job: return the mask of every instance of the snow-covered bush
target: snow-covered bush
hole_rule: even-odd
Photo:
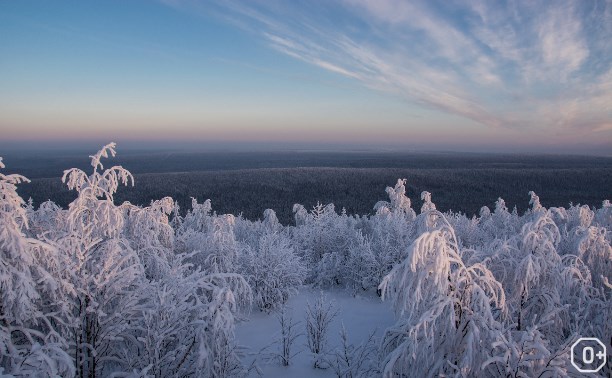
[[[169,196],[161,200],[153,201],[150,206],[143,208],[131,205],[127,203],[121,206],[125,213],[125,225],[124,229],[125,237],[130,241],[130,245],[136,252],[145,268],[145,273],[148,279],[158,279],[168,274],[169,267],[168,261],[173,253],[174,245],[174,231],[169,223],[168,217],[174,209],[174,202]]]
[[[516,210],[512,212],[509,212],[504,200],[499,197],[495,204],[495,209],[493,213],[485,210],[481,215],[480,223],[483,236],[483,241],[490,241],[496,239],[506,239],[516,234],[522,225]]]
[[[378,215],[383,215],[391,213],[403,215],[407,221],[411,221],[415,219],[416,215],[415,211],[411,207],[411,202],[410,198],[406,196],[406,179],[399,179],[393,188],[389,187],[386,188],[386,192],[389,197],[389,202],[384,201],[380,201],[375,204],[374,209]]]
[[[339,334],[341,342],[340,346],[332,355],[329,359],[329,364],[338,378],[365,378],[380,375],[378,368],[378,356],[377,343],[374,337],[374,332],[370,333],[367,339],[359,345],[355,345],[350,343],[348,334],[343,323]]]
[[[463,214],[459,213],[448,212],[446,215],[447,220],[455,231],[458,243],[460,248],[464,248],[468,246],[472,248],[479,246],[483,246],[485,238],[481,229],[481,221],[483,220],[483,216],[479,217],[474,216],[469,218]],[[491,215],[484,212],[484,220]]]
[[[377,287],[382,278],[388,271],[384,268],[389,264],[379,259],[372,247],[371,238],[364,236],[359,232],[356,237],[356,242],[351,245],[349,249],[349,254],[346,261],[345,278],[348,287],[355,293],[371,289]]]
[[[177,250],[191,255],[190,262],[211,273],[226,273],[235,271],[239,250],[239,246],[234,235],[235,216],[229,214],[219,215],[211,212],[211,203],[209,199],[200,205],[196,199],[192,199],[192,207],[183,220],[181,226],[176,233]]]
[[[608,200],[604,200],[601,208],[596,211],[595,220],[599,225],[600,227],[604,227],[610,232],[612,232],[612,203]]]
[[[254,303],[263,311],[269,311],[283,305],[291,295],[297,294],[297,289],[304,281],[306,269],[299,256],[297,256],[288,238],[272,231],[267,231],[273,233],[265,233],[260,239],[256,249],[245,248],[240,259],[240,270],[253,290]]]
[[[546,376],[557,377],[568,376],[569,362],[570,358],[569,353],[570,346],[566,344],[561,347],[554,353],[550,351],[550,344],[543,336],[536,327],[531,327],[524,331],[516,331],[508,330],[503,334],[498,336],[498,340],[492,343],[492,356],[482,364],[482,373],[491,376],[520,377],[542,377]]]
[[[327,299],[325,295],[321,293],[314,304],[307,303],[305,311],[305,318],[307,345],[312,357],[313,365],[316,368],[328,368],[328,358],[329,348],[328,344],[329,330],[331,323],[338,313],[337,309],[333,303]]]
[[[154,377],[185,376],[200,374],[207,376],[224,377],[242,370],[233,337],[234,325],[234,315],[239,305],[246,309],[249,305],[249,287],[241,276],[236,274],[208,274],[181,261],[184,256],[173,259],[170,263],[170,272],[161,279],[142,286],[136,294],[140,304],[137,318],[130,319],[140,325],[114,348],[115,354],[114,359],[121,362],[121,367],[126,370],[146,371],[149,375]]]
[[[577,233],[578,237],[575,254],[583,260],[585,264],[589,267],[595,287],[602,287],[605,280],[612,283],[612,248],[610,244],[610,232],[602,227],[590,227]]]
[[[378,201],[374,207],[376,214],[369,218],[348,218],[353,220],[344,226],[352,229],[347,233],[349,238],[348,250],[342,254],[330,255],[323,266],[332,266],[343,284],[348,287],[354,292],[377,288],[383,277],[398,263],[405,257],[406,247],[415,237],[414,221],[416,216],[412,208],[410,199],[406,196],[405,179],[399,179],[394,187],[387,187],[386,191],[389,197],[389,201]]]
[[[325,206],[319,203],[308,214],[302,205],[293,205],[296,218],[296,227],[293,231],[294,244],[297,249],[297,253],[302,257],[305,264],[311,268],[308,273],[306,282],[322,287],[343,284],[345,276],[346,261],[349,254],[349,249],[355,238],[354,218],[350,217],[345,214],[337,215],[333,203]]]
[[[301,352],[301,350],[295,351],[295,344],[297,340],[302,334],[298,329],[300,322],[293,320],[291,309],[285,306],[281,306],[276,314],[280,329],[279,335],[273,344],[279,349],[275,352],[271,353],[271,357],[280,361],[282,366],[289,366],[294,357]]]

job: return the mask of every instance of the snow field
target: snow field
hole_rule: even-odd
[[[361,295],[353,296],[344,289],[322,290],[315,289],[303,285],[296,296],[290,298],[286,306],[291,312],[294,321],[299,321],[298,330],[301,334],[295,341],[294,349],[301,352],[294,357],[289,366],[282,366],[279,360],[265,361],[265,355],[268,350],[276,350],[280,347],[274,343],[280,336],[279,322],[274,313],[269,314],[255,310],[246,321],[240,322],[236,325],[236,338],[237,344],[244,348],[242,360],[245,366],[252,366],[254,362],[261,370],[262,376],[271,378],[298,377],[331,377],[336,376],[332,368],[322,369],[314,369],[311,355],[306,344],[305,325],[305,310],[308,302],[314,303],[322,292],[338,310],[338,314],[331,323],[328,334],[330,358],[332,351],[337,351],[341,349],[340,331],[343,323],[348,335],[350,343],[358,345],[366,342],[370,333],[375,330],[376,345],[377,347],[385,330],[396,322],[389,302],[384,302],[375,293],[365,292]],[[260,374],[254,368],[248,375],[256,378]]]

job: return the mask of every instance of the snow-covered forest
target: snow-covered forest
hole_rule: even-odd
[[[16,174],[0,174],[0,376],[125,377],[229,377],[256,374],[264,363],[291,365],[297,333],[305,333],[313,369],[325,369],[340,377],[415,377],[436,376],[541,377],[579,375],[570,362],[570,346],[580,337],[598,337],[609,345],[612,332],[612,204],[605,200],[599,209],[576,205],[546,208],[535,193],[524,194],[531,208],[523,214],[508,209],[501,197],[491,208],[483,206],[478,217],[436,210],[435,193],[422,192],[423,207],[413,210],[402,178],[386,190],[389,200],[374,204],[375,216],[351,215],[331,204],[309,208],[294,204],[295,225],[281,226],[273,209],[266,210],[259,222],[228,214],[216,214],[210,200],[195,199],[185,214],[169,196],[144,207],[114,202],[114,196],[123,185],[137,185],[129,171],[120,166],[107,167],[116,145],[111,143],[91,157],[91,170],[68,169],[62,181],[79,196],[65,209],[49,201],[37,205],[17,195],[17,186],[28,179]],[[324,295],[306,306],[299,319],[289,316],[284,304],[306,286],[324,291],[341,288],[353,294],[376,293],[394,306],[396,323],[377,339],[373,336],[354,346],[344,331],[340,349],[325,348],[329,322],[338,314]],[[277,317],[281,348],[272,358],[264,357],[246,365],[235,337],[235,325],[260,311]],[[610,361],[598,374],[610,377],[612,365]],[[378,326],[373,317],[371,330]]]

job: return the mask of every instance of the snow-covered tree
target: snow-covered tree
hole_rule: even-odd
[[[185,256],[177,256],[169,261],[170,271],[160,279],[141,286],[135,295],[139,300],[139,311],[132,321],[139,324],[114,347],[113,360],[120,362],[121,368],[127,371],[145,371],[149,376],[160,377],[178,377],[196,375],[223,377],[242,371],[234,339],[234,315],[240,307],[247,309],[250,305],[250,289],[244,279],[238,274],[227,273],[209,274],[185,262]]]
[[[174,231],[169,222],[168,217],[175,208],[173,199],[166,197],[161,200],[153,201],[150,206],[143,208],[131,205],[126,203],[121,206],[125,213],[125,223],[124,230],[125,236],[130,242],[130,246],[135,250],[144,266],[147,278],[152,279],[158,279],[167,274],[169,269],[168,261],[173,253],[174,245]]]
[[[70,258],[68,269],[73,273],[74,290],[67,304],[71,314],[64,322],[77,376],[116,375],[121,371],[131,371],[141,375],[164,376],[184,376],[204,372],[212,376],[226,376],[241,370],[233,335],[234,316],[240,307],[247,311],[251,302],[250,288],[242,276],[231,271],[231,266],[208,257],[221,255],[225,251],[212,250],[203,261],[197,258],[198,251],[174,250],[174,232],[168,223],[168,216],[174,207],[170,198],[152,202],[150,207],[138,208],[128,204],[115,206],[112,198],[120,183],[128,184],[132,179],[128,171],[119,166],[104,170],[100,159],[114,154],[114,144],[109,144],[92,157],[93,174],[88,175],[77,169],[66,171],[64,178],[70,188],[77,190],[78,196],[66,213],[66,228],[53,243]],[[226,239],[233,240],[231,233],[231,217],[210,216],[206,208],[190,212],[180,227],[204,235],[210,246],[223,246]],[[193,266],[193,261],[204,263]]]
[[[247,248],[243,251],[240,261],[240,269],[253,291],[254,301],[261,311],[269,311],[283,305],[290,296],[297,293],[297,288],[303,283],[306,273],[306,269],[299,256],[295,252],[288,238],[272,231],[267,231],[273,233],[265,233],[260,239],[256,249]]]
[[[400,318],[397,324],[385,333],[384,348],[388,353],[384,366],[384,375],[424,376],[457,374],[462,375],[474,375],[480,371],[480,366],[487,360],[483,350],[495,340],[501,329],[500,321],[507,313],[505,294],[501,285],[484,265],[479,263],[467,265],[463,262],[454,232],[443,215],[435,210],[428,210],[419,216],[435,219],[441,226],[418,237],[409,248],[408,257],[385,277],[380,286],[384,298],[390,297]]]
[[[380,256],[376,255],[372,247],[372,242],[370,237],[364,236],[359,232],[356,237],[355,243],[352,243],[349,249],[349,254],[346,262],[345,281],[354,293],[371,289],[377,287],[382,278],[388,271],[387,267],[389,264],[385,261],[381,261]]]
[[[209,199],[200,205],[196,199],[192,199],[192,209],[188,212],[176,234],[177,251],[191,254],[191,262],[211,273],[227,273],[235,271],[239,250],[239,246],[234,234],[235,217],[230,214],[219,215],[211,212],[211,204]]]
[[[398,213],[404,215],[407,221],[412,221],[417,215],[411,207],[411,202],[410,198],[406,196],[406,179],[399,179],[394,187],[386,187],[386,193],[388,194],[390,202],[380,201],[373,207],[377,214],[381,215],[389,213]]]
[[[602,207],[596,211],[595,219],[599,226],[604,227],[610,232],[612,232],[612,203],[608,200],[604,200],[602,203]]]
[[[293,231],[293,238],[297,251],[307,266],[311,267],[306,282],[320,286],[341,285],[345,274],[346,262],[351,244],[355,238],[355,230],[352,224],[355,220],[345,214],[338,215],[335,211],[333,204],[325,205],[318,203],[310,213],[304,213],[304,208],[300,205],[294,205],[294,211],[296,215],[296,224],[300,224]]]
[[[402,261],[406,256],[407,247],[417,236],[415,211],[411,208],[411,201],[405,194],[406,179],[398,181],[394,188],[387,187],[386,191],[389,196],[390,202],[380,201],[375,205],[376,214],[367,223],[363,233],[358,234],[351,251],[352,261],[363,261],[364,265],[361,269],[360,275],[368,271],[373,275],[369,277],[363,277],[367,281],[373,281],[373,287],[378,286],[382,279],[394,266]],[[359,249],[363,251],[363,257],[355,253]]]
[[[29,180],[17,174],[7,175],[0,173],[0,364],[3,374],[10,374],[14,376],[72,376],[75,371],[73,362],[66,352],[68,344],[58,325],[65,310],[61,305],[64,299],[63,290],[71,291],[73,287],[61,280],[65,277],[61,272],[64,261],[53,246],[26,235],[28,226],[28,219],[23,199],[17,194],[16,185]],[[4,168],[1,157],[0,168]]]
[[[79,377],[94,377],[108,371],[112,365],[107,359],[115,342],[137,325],[130,321],[138,312],[138,299],[134,294],[144,279],[144,270],[139,257],[122,234],[124,223],[123,210],[114,204],[113,199],[119,185],[133,183],[133,176],[119,165],[104,170],[102,159],[115,155],[115,144],[111,142],[90,158],[93,171],[90,175],[78,169],[66,170],[62,179],[71,190],[76,190],[78,196],[69,206],[66,216],[64,233],[52,242],[70,259],[67,267],[72,273],[71,277],[74,288],[67,303],[71,316],[65,320],[68,333],[66,337],[70,344],[70,351]]]

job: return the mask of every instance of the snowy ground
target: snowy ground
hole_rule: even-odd
[[[264,377],[330,377],[335,375],[333,369],[313,369],[311,356],[306,345],[305,328],[305,310],[308,300],[312,305],[317,299],[321,291],[305,287],[301,287],[299,294],[289,300],[287,305],[291,310],[294,321],[299,321],[298,329],[301,334],[294,344],[295,351],[302,351],[291,361],[291,365],[287,367],[281,366],[278,361],[265,361],[266,350],[273,352],[280,348],[273,342],[278,338],[280,329],[278,320],[274,313],[268,314],[255,310],[247,321],[236,324],[236,336],[238,344],[245,348],[243,362],[248,366],[255,362],[261,370]],[[394,323],[394,316],[390,306],[390,302],[383,302],[374,292],[354,297],[345,290],[322,291],[334,304],[338,310],[338,314],[331,325],[328,338],[331,351],[338,348],[340,344],[339,332],[343,322],[349,337],[349,341],[353,344],[358,345],[366,341],[370,333],[374,330],[377,344],[385,329]],[[259,375],[253,368],[249,376],[255,377]]]

